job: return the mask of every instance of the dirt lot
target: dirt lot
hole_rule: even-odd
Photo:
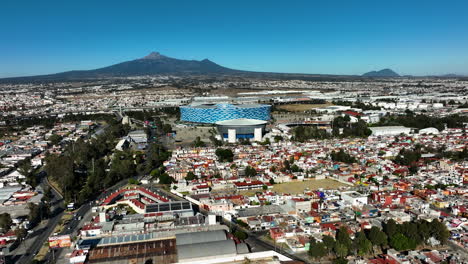
[[[292,182],[278,184],[274,184],[273,191],[281,193],[285,193],[296,194],[302,193],[307,188],[310,190],[316,190],[320,188],[327,189],[336,189],[340,187],[347,186],[347,185],[341,183],[334,180],[328,179],[324,179],[320,180],[312,180]]]
[[[296,112],[301,112],[317,108],[322,107],[330,106],[334,104],[330,103],[328,103],[324,104],[294,104],[280,105],[276,107],[287,111]]]

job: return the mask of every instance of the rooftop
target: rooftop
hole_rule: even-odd
[[[219,121],[214,124],[219,125],[224,125],[229,126],[236,125],[240,126],[257,125],[262,125],[267,123],[267,121],[252,119],[242,118],[238,118],[240,119],[233,119],[229,120]]]

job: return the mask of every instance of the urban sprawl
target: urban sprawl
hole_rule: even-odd
[[[323,81],[165,76],[143,76],[139,77],[33,84],[0,84],[0,260],[7,263],[200,263],[354,263],[359,264],[428,263],[468,263],[468,82],[455,78],[389,78],[348,81]]]

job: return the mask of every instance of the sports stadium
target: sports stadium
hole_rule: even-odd
[[[211,104],[189,105],[180,107],[181,121],[186,122],[198,123],[215,124],[216,122],[237,119],[251,119],[267,121],[270,120],[270,105],[260,104],[233,104],[222,103],[218,104]]]

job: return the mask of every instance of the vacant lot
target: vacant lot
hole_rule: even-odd
[[[281,193],[285,193],[296,194],[302,193],[307,187],[309,191],[310,190],[316,190],[320,188],[327,189],[336,189],[340,187],[347,186],[347,185],[341,183],[334,180],[328,179],[324,179],[320,180],[312,180],[292,182],[278,184],[274,184],[273,191]]]
[[[324,104],[292,104],[280,105],[276,107],[287,111],[296,112],[302,112],[313,109],[323,107],[334,105],[331,103],[328,103]]]

